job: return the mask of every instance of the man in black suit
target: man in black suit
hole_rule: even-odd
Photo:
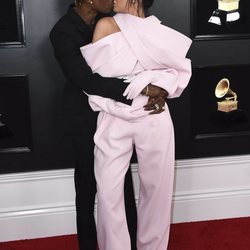
[[[130,105],[131,101],[128,100],[122,95],[127,86],[122,80],[113,78],[104,78],[97,74],[93,74],[80,52],[80,47],[91,42],[94,28],[97,18],[97,13],[110,13],[112,6],[112,0],[77,0],[75,5],[71,5],[68,11],[55,25],[51,31],[50,37],[54,50],[55,56],[67,80],[64,91],[63,99],[64,119],[64,124],[66,133],[73,143],[75,153],[75,179],[76,199],[77,229],[79,245],[81,250],[96,250],[96,233],[95,222],[93,213],[95,200],[96,188],[96,184],[94,176],[93,157],[94,146],[93,137],[96,129],[97,113],[92,111],[88,103],[88,98],[83,92],[83,90],[89,94],[107,97],[126,104]],[[125,200],[128,226],[131,238],[131,243],[132,249],[136,249],[136,209],[131,172],[129,169],[125,181]],[[164,106],[164,98],[160,97],[158,98],[152,98],[147,107],[149,109],[154,109],[156,104]],[[146,92],[153,93],[153,87]],[[157,109],[154,113],[161,113]],[[146,88],[142,91],[145,95]]]

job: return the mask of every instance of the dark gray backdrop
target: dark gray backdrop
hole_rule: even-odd
[[[12,48],[4,47],[0,49],[0,75],[26,75],[29,95],[29,100],[23,100],[29,104],[27,112],[30,116],[31,127],[26,131],[31,140],[27,152],[18,151],[12,152],[0,152],[0,173],[6,173],[65,168],[72,167],[71,160],[71,154],[65,145],[65,141],[60,128],[60,121],[61,113],[60,109],[64,78],[54,58],[48,35],[51,28],[61,15],[65,12],[70,1],[64,0],[45,0],[41,1],[31,0],[23,0],[26,41],[26,48]],[[248,136],[228,137],[221,139],[195,140],[192,136],[191,119],[192,103],[191,83],[180,99],[169,101],[169,104],[175,125],[176,137],[176,159],[221,155],[250,153],[250,141]],[[247,38],[239,40],[199,41],[194,41],[188,55],[191,59],[194,66],[241,64],[250,64],[250,42]],[[190,37],[190,0],[157,0],[151,11],[169,26]],[[227,146],[230,144],[237,145],[233,151]],[[15,107],[15,97],[10,103]],[[3,138],[0,144],[4,145],[4,141],[9,138]],[[24,121],[29,121],[28,117],[23,117]]]

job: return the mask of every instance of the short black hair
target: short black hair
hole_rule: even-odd
[[[83,0],[75,0],[75,4],[80,4],[80,5],[85,1]]]

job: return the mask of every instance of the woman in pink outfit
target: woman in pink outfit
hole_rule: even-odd
[[[131,250],[130,241],[126,220],[124,204],[124,178],[127,171],[134,146],[136,150],[138,161],[138,171],[140,182],[140,188],[138,210],[137,250],[166,250],[168,245],[174,173],[174,133],[172,121],[167,104],[161,114],[151,116],[143,107],[147,102],[147,86],[151,83],[164,89],[169,93],[168,98],[174,98],[179,96],[187,85],[191,76],[191,65],[190,60],[186,58],[186,54],[191,44],[191,40],[178,32],[161,24],[159,20],[154,16],[145,17],[145,12],[152,4],[154,0],[114,0],[114,6],[115,16],[101,19],[96,26],[92,43],[81,48],[81,52],[93,71],[107,77],[116,77],[123,78],[130,83],[123,94],[129,99],[134,99],[131,106],[102,97],[89,95],[89,103],[94,111],[100,111],[95,136],[95,175],[97,183],[97,195],[98,199],[97,216],[97,236],[100,250]],[[143,88],[146,93],[141,95]],[[156,104],[156,109],[160,108]]]

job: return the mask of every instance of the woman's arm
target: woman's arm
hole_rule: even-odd
[[[166,69],[146,70],[129,79],[125,80],[125,82],[130,82],[130,83],[123,94],[128,99],[133,99],[138,96],[145,87],[151,83],[153,86],[158,87],[164,90],[167,94],[167,98],[175,98],[180,96],[183,91],[186,87],[190,79],[191,75],[191,65],[189,59],[185,59],[185,67],[181,70],[170,69]],[[153,97],[155,96],[150,95]]]

